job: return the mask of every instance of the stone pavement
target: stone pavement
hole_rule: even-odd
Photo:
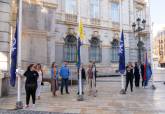
[[[89,96],[85,92],[85,100],[83,101],[77,101],[77,96],[76,94],[77,86],[74,86],[70,87],[70,95],[60,95],[60,93],[58,97],[52,97],[52,95],[49,90],[50,90],[49,85],[46,84],[43,88],[43,91],[41,95],[41,100],[37,100],[35,108],[30,108],[25,110],[42,111],[53,112],[70,113],[91,114],[165,114],[165,85],[161,82],[156,83],[157,90],[152,90],[151,87],[145,89],[141,87],[139,88],[134,88],[134,92],[130,92],[130,88],[129,87],[126,95],[122,95],[119,93],[121,88],[120,81],[120,77],[114,78],[116,77],[108,77],[104,78],[98,78],[97,81],[97,88],[98,92],[97,97]],[[16,95],[13,94],[9,96],[4,98],[0,98],[0,109],[11,109],[15,107]],[[24,93],[22,97],[24,104],[25,102],[25,94]]]

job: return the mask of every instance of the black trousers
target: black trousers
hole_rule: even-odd
[[[133,90],[133,78],[131,77],[126,77],[126,83],[125,90],[126,92],[129,84],[130,81],[130,87],[132,92]]]
[[[66,79],[62,79],[61,88],[61,92],[63,95],[63,87],[65,86],[66,93],[70,93],[68,91],[68,78]]]
[[[26,86],[25,84],[26,96],[26,105],[29,105],[30,97],[31,95],[32,97],[32,103],[35,104],[35,100],[36,94],[37,85],[35,85],[27,84]]]
[[[135,76],[135,86],[138,87],[139,87],[140,77],[141,76]]]

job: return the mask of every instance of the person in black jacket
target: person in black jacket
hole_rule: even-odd
[[[139,67],[136,61],[135,63],[134,71],[135,81],[135,86],[138,87],[139,87],[140,76]]]
[[[129,63],[126,67],[126,82],[125,91],[126,93],[127,89],[129,82],[130,82],[131,93],[132,91],[133,93],[133,77],[134,79],[133,72],[133,67],[131,62],[129,62]]]
[[[36,95],[37,83],[38,76],[39,76],[37,71],[36,70],[36,65],[32,64],[28,66],[27,70],[24,74],[24,75],[26,78],[25,86],[26,96],[26,104],[25,108],[29,107],[30,96],[32,96],[32,98],[33,108],[35,105],[35,101],[36,97],[35,99]]]

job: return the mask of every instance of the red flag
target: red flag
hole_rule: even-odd
[[[148,61],[147,58],[147,53],[146,51],[145,58],[144,71],[144,75],[143,80],[147,80],[147,78],[146,74]]]

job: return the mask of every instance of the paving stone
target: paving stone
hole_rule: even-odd
[[[114,78],[116,79],[109,77],[111,78],[105,77],[107,78],[100,78],[96,80],[100,80],[102,81],[97,81],[97,87],[98,93],[97,97],[89,96],[88,95],[85,88],[85,90],[84,101],[77,101],[77,86],[75,86],[69,87],[70,93],[70,95],[64,94],[65,95],[60,95],[60,94],[56,97],[52,97],[52,95],[50,91],[50,85],[46,85],[42,88],[41,99],[36,101],[36,106],[37,107],[33,108],[26,109],[26,111],[38,111],[43,112],[41,111],[51,112],[70,113],[91,114],[165,114],[165,107],[164,109],[165,103],[165,86],[161,83],[156,83],[157,90],[152,90],[151,87],[145,89],[141,87],[139,88],[134,88],[134,92],[131,92],[129,87],[126,95],[121,95],[120,93],[121,85],[120,81],[120,77]],[[4,98],[0,98],[0,108],[3,109],[13,109],[15,105],[16,98],[16,94],[13,93],[9,96]],[[22,99],[25,104],[25,95],[23,91]],[[108,80],[113,80],[111,81],[106,81]],[[11,91],[14,92],[14,90]]]

